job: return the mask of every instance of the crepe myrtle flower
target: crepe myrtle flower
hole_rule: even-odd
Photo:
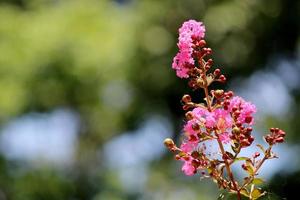
[[[255,105],[234,94],[232,91],[225,91],[220,89],[210,90],[209,87],[214,82],[226,83],[226,78],[220,68],[212,69],[213,61],[209,56],[213,53],[210,47],[206,47],[205,34],[205,27],[202,22],[198,22],[194,20],[187,20],[179,29],[179,36],[177,45],[179,50],[173,60],[172,68],[176,71],[177,76],[188,80],[188,85],[194,90],[203,90],[205,95],[204,102],[197,103],[193,101],[190,95],[186,94],[182,97],[183,110],[186,110],[184,127],[182,128],[183,138],[181,143],[178,147],[173,140],[169,138],[165,139],[164,143],[169,150],[175,153],[175,159],[182,162],[182,172],[188,176],[192,176],[198,174],[204,178],[209,178],[213,179],[220,189],[224,189],[231,193],[235,193],[238,200],[244,196],[252,200],[258,199],[266,193],[260,189],[257,185],[262,183],[262,179],[257,177],[260,169],[266,160],[278,157],[272,152],[272,147],[277,144],[284,142],[285,132],[278,128],[271,128],[269,134],[264,137],[267,147],[261,145],[257,145],[261,152],[255,152],[255,154],[248,157],[241,157],[240,154],[243,149],[252,145],[254,140],[252,133],[252,126],[255,122],[254,115],[256,111]],[[239,162],[242,162],[240,166],[245,171],[247,175],[241,183],[236,180],[232,171],[232,165]],[[218,143],[218,148],[208,151],[205,144],[212,141]]]

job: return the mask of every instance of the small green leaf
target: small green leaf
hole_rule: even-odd
[[[255,188],[251,193],[251,195],[249,196],[251,196],[253,200],[255,200],[265,195],[267,193],[265,192],[261,192],[259,189]]]
[[[234,159],[236,160],[234,161],[238,161],[247,160],[250,158],[244,157],[238,157]]]
[[[241,189],[240,193],[246,197],[249,197],[249,192],[245,189]]]
[[[264,183],[264,180],[260,178],[254,178],[252,182],[254,184],[259,185]]]
[[[246,161],[246,168],[249,175],[252,176],[254,175],[254,168],[251,161],[247,160]]]

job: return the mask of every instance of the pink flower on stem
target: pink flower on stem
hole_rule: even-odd
[[[219,134],[219,138],[221,141],[221,142],[226,144],[230,142],[230,136],[228,132],[223,132],[225,133]]]
[[[173,60],[172,68],[177,71],[176,72],[177,76],[181,78],[187,78],[189,77],[189,73],[190,67],[188,66],[194,65],[195,60],[194,60],[192,56],[193,50],[193,40],[195,39],[199,39],[204,38],[205,32],[205,28],[202,22],[198,22],[194,20],[190,20],[186,22],[185,22],[179,30],[179,41],[177,44],[179,51],[176,55]]]
[[[186,175],[191,176],[195,174],[195,170],[196,170],[195,168],[190,161],[184,161],[184,163],[182,167],[182,170]]]

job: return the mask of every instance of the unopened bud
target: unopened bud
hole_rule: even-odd
[[[232,133],[235,134],[239,134],[240,132],[240,128],[236,127],[235,126],[232,130]]]
[[[252,156],[255,158],[256,158],[260,156],[260,153],[258,152],[254,152],[256,153]]]
[[[173,148],[175,145],[174,141],[170,138],[166,138],[164,141],[164,145],[168,148]]]
[[[212,59],[208,59],[206,63],[206,64],[211,66],[213,64],[213,60]]]
[[[251,123],[253,118],[251,116],[247,116],[245,119],[246,124],[247,123]]]
[[[187,94],[182,97],[182,101],[185,103],[191,102],[191,96]]]
[[[185,115],[187,120],[189,120],[193,119],[193,113],[190,111],[188,111]]]
[[[192,157],[196,159],[199,158],[200,155],[199,152],[195,151],[194,150],[191,154]]]
[[[246,164],[242,164],[242,168],[247,171],[247,168]]]
[[[206,45],[206,41],[204,40],[200,40],[198,44],[200,47],[204,47]]]
[[[221,98],[223,96],[224,92],[224,90],[217,90],[214,92],[214,96],[217,98]]]
[[[237,121],[236,124],[237,127],[241,127],[242,125],[243,124],[239,121]]]
[[[282,137],[278,137],[280,138],[277,138],[276,137],[275,142],[280,143],[284,142],[284,138]]]
[[[200,162],[196,160],[192,160],[192,163],[191,161],[192,166],[195,166],[193,167],[198,168],[200,164]]]
[[[195,132],[196,131],[200,130],[200,125],[198,123],[194,123],[192,124],[192,128]]]
[[[220,75],[220,78],[219,76],[220,81],[224,83],[226,81],[226,77],[224,75]]]
[[[177,154],[176,156],[175,154],[175,159],[178,160],[182,159],[181,158],[181,156]]]
[[[214,74],[215,76],[219,76],[221,74],[221,70],[217,68],[217,69],[214,70]]]

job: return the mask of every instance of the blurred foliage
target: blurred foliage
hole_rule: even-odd
[[[213,199],[217,197],[211,189],[210,183],[200,185],[206,193],[199,195],[198,179],[186,179],[177,176],[180,167],[172,162],[170,157],[164,158],[152,164],[146,190],[141,193],[128,192],[121,186],[114,171],[107,170],[101,161],[103,156],[99,150],[103,144],[114,136],[128,130],[135,129],[144,117],[152,113],[159,113],[172,119],[178,132],[182,114],[179,101],[182,94],[189,89],[181,81],[176,78],[170,66],[176,50],[177,29],[184,20],[192,18],[204,21],[206,25],[208,42],[215,52],[214,56],[217,66],[226,66],[225,71],[230,76],[242,76],[246,77],[266,64],[272,54],[284,54],[292,58],[297,57],[297,42],[299,38],[300,3],[296,0],[184,0],[167,0],[163,1],[143,0],[64,0],[0,0],[0,121],[2,125],[16,117],[33,111],[47,112],[59,107],[67,107],[79,113],[82,124],[76,162],[71,168],[65,171],[44,168],[28,170],[23,163],[17,163],[0,158],[0,199],[32,200],[61,199],[92,199],[96,200],[141,199]],[[296,134],[300,127],[298,116],[300,113],[299,92],[294,94],[297,105],[289,121],[282,122],[288,129],[289,135],[299,141],[300,138]],[[286,190],[276,190],[283,197],[287,195]],[[272,126],[278,119],[270,117],[269,121]],[[191,190],[198,196],[189,196]],[[280,182],[281,177],[273,181]]]

